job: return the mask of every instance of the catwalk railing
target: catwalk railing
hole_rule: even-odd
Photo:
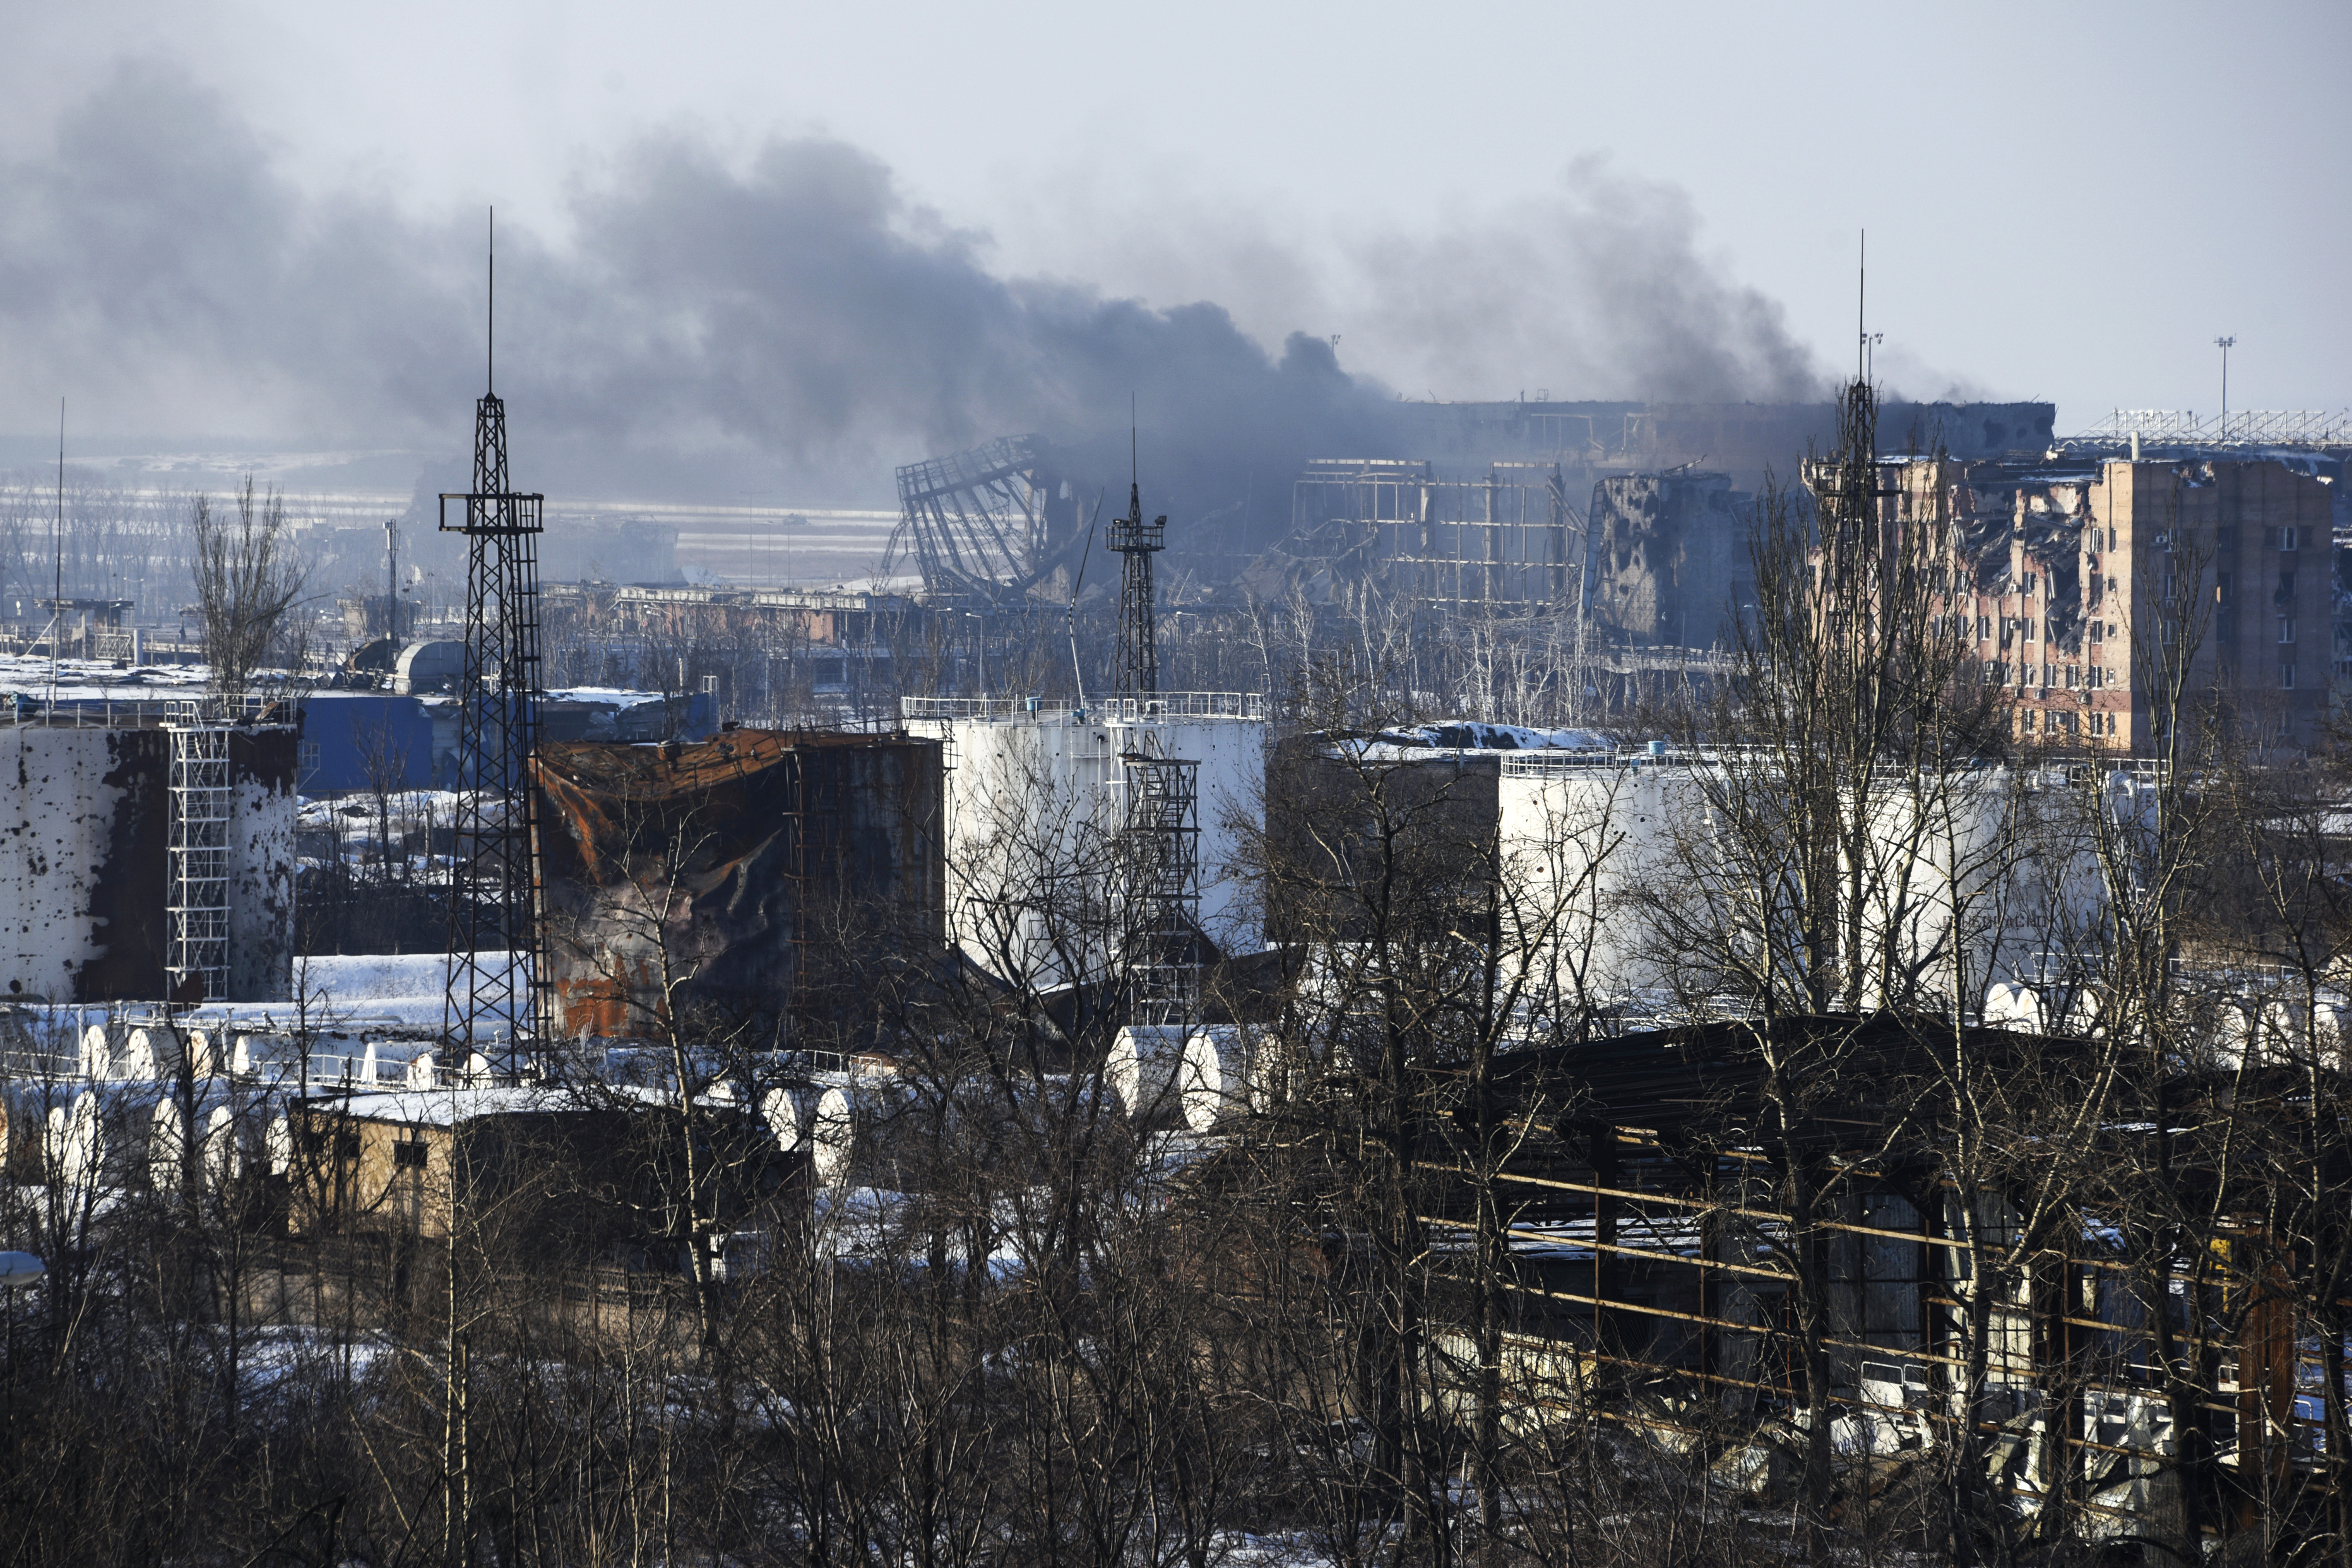
[[[1265,718],[1265,700],[1261,693],[1226,692],[1163,692],[1146,697],[1095,700],[1081,706],[1069,700],[1009,696],[960,698],[901,697],[901,719],[919,721],[965,720],[1011,720],[1083,713],[1089,718],[1134,721],[1181,719],[1211,719],[1260,721]]]

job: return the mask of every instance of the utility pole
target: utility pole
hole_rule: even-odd
[[[2213,342],[2221,351],[2221,434],[2222,438],[2227,439],[2227,365],[2229,351],[2235,345],[2235,335],[2217,336]]]
[[[393,642],[395,654],[403,638],[397,605],[397,519],[387,519],[384,526],[387,541],[386,633]]]

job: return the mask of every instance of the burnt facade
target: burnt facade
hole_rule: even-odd
[[[1592,627],[1606,642],[1701,647],[1718,643],[1728,634],[1750,570],[1751,498],[1734,491],[1728,474],[1676,469],[1665,472],[1620,475],[1601,479],[1593,488],[1589,516],[1588,611]]]

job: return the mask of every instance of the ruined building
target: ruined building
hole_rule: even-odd
[[[545,954],[553,1026],[558,1035],[663,1039],[674,1026],[737,1035],[776,1045],[808,1026],[845,1024],[871,1005],[860,992],[860,965],[929,963],[943,947],[941,772],[939,742],[906,736],[731,730],[700,744],[646,747],[586,742],[546,742],[532,765],[541,804]]]
[[[1751,585],[1749,552],[1751,497],[1733,491],[1729,475],[1675,468],[1667,472],[1612,476],[1594,484],[1588,524],[1587,609],[1592,629],[1608,642],[1701,647],[1717,643],[1727,633],[1736,606],[1747,601]]]
[[[1948,504],[1958,565],[1947,607],[1959,617],[1987,681],[2012,692],[2019,734],[2075,738],[2107,750],[2141,751],[2155,740],[2151,687],[2157,660],[2186,646],[2191,690],[2221,689],[2240,717],[2295,745],[2315,741],[2325,720],[2333,653],[2331,542],[2334,487],[2305,460],[2278,456],[2075,458],[2061,455],[2031,462],[1925,458],[1881,458],[1882,495],[1900,513]]]
[[[1431,611],[1521,614],[1573,612],[1597,585],[1581,575],[1598,523],[1581,510],[1597,487],[1647,475],[1658,493],[1608,491],[1625,534],[1692,531],[1679,559],[1654,573],[1659,548],[1627,548],[1623,578],[1591,605],[1603,641],[1715,643],[1735,584],[1714,563],[1744,560],[1745,541],[1734,528],[1726,545],[1716,525],[1738,516],[1728,498],[1792,476],[1837,434],[1832,403],[1692,405],[1612,402],[1554,403],[1540,394],[1511,402],[1398,402],[1366,416],[1339,451],[1300,451],[1277,479],[1244,462],[1193,464],[1175,477],[1170,566],[1199,595],[1340,602],[1362,587]],[[901,521],[892,552],[919,567],[932,602],[997,607],[1067,599],[1087,546],[1086,497],[1104,488],[1099,452],[1024,435],[900,468]],[[2022,404],[1890,404],[1881,421],[1888,434],[1971,458],[2045,451],[2053,442],[2053,405]],[[1612,595],[1633,626],[1599,626]]]

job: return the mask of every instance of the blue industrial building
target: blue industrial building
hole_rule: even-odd
[[[459,711],[457,700],[371,690],[320,690],[303,700],[299,791],[313,797],[385,787],[395,790],[454,787]],[[550,740],[598,740],[628,742],[706,739],[718,726],[717,697],[707,691],[667,700],[656,695],[602,693],[570,698],[558,691],[542,700],[540,713],[541,733]]]

